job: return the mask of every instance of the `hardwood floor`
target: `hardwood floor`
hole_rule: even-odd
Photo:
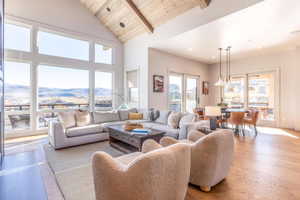
[[[245,137],[240,136],[236,136],[235,141],[235,159],[229,175],[225,180],[213,188],[210,193],[201,192],[198,187],[190,186],[185,200],[245,200],[280,200],[300,200],[300,133],[293,131],[281,129],[263,128],[259,128],[259,134],[255,138],[253,133],[248,132]],[[40,139],[32,141],[27,141],[23,144],[19,141],[21,143],[10,143],[8,149],[10,150],[9,155],[15,155],[22,154],[22,151],[31,151],[36,152],[29,157],[38,158],[38,167],[41,173],[32,175],[33,176],[39,176],[42,178],[44,187],[38,187],[34,190],[40,190],[41,192],[46,192],[49,200],[54,200],[63,199],[61,194],[56,184],[52,173],[48,166],[45,162],[41,145],[48,141]],[[22,173],[28,174],[27,170],[23,170]],[[22,148],[18,151],[19,144]],[[16,176],[11,178],[12,182]],[[30,165],[30,162],[25,165]],[[36,177],[37,181],[40,178]],[[6,198],[0,198],[1,200]]]

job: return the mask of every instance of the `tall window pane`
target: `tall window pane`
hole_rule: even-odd
[[[40,109],[55,109],[78,108],[84,108],[88,107],[89,87],[89,73],[87,70],[83,70],[66,68],[49,66],[41,65],[38,69],[38,101]]]
[[[248,107],[250,108],[254,108],[260,110],[260,119],[263,120],[271,120],[271,121],[275,120],[274,109],[275,105],[275,84],[274,73],[265,73],[267,74],[263,74],[249,75],[248,82]]]
[[[112,108],[113,94],[113,74],[109,72],[104,72],[96,71],[95,74],[95,107],[99,109],[110,109]],[[118,96],[117,93],[116,96]]]
[[[4,31],[4,46],[5,44],[4,48],[6,49],[10,49],[24,51],[30,52],[30,29],[25,27],[15,25],[11,24],[5,24]]]
[[[170,75],[169,78],[169,108],[170,110],[180,112],[182,109],[182,88],[182,78],[184,78],[180,75]]]
[[[228,104],[230,106],[228,107],[240,108],[244,107],[244,96],[245,78],[243,77],[232,77],[230,84],[227,84],[224,88],[224,102]]]
[[[63,57],[88,61],[89,59],[89,42],[75,39],[47,32],[39,31],[38,34],[38,42],[37,42],[39,50],[39,53],[48,55],[55,56]]]
[[[109,47],[103,45],[97,44],[95,46],[95,62],[97,63],[112,64],[112,49],[113,48]]]
[[[30,64],[25,63],[11,62],[5,62],[5,78],[4,76],[5,84],[5,127],[6,131],[17,130],[22,130],[30,128],[30,72]]]
[[[139,105],[139,97],[138,80],[138,71],[136,70],[134,71],[129,71],[125,73],[127,73],[126,78],[127,76],[127,91],[128,103],[130,107],[132,107],[137,108]]]
[[[186,93],[185,97],[186,109],[185,111],[192,113],[193,113],[193,108],[194,110],[197,106],[197,78],[193,78],[187,77],[186,82]]]

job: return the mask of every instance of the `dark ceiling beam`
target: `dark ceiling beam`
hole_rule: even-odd
[[[203,9],[208,7],[211,1],[212,0],[200,0],[200,7]]]
[[[125,5],[127,6],[129,10],[130,10],[134,13],[145,28],[149,33],[153,33],[154,29],[153,27],[145,17],[136,6],[132,0],[124,0]]]

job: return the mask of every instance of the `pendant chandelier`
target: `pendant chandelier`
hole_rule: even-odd
[[[224,83],[222,75],[222,48],[219,48],[220,53],[220,57],[219,60],[220,58],[219,63],[219,78],[217,82],[216,81],[215,86],[219,86],[220,87],[224,86]]]
[[[221,48],[219,48],[220,55],[219,66],[219,78],[215,85],[216,86],[222,87],[228,84],[230,84],[231,78],[231,48],[229,45],[226,49],[226,72],[225,77],[223,80],[222,71],[222,53],[223,49]]]

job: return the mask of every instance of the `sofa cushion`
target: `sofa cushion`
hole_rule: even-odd
[[[75,115],[74,111],[68,111],[66,112],[58,112],[58,116],[59,120],[62,124],[65,129],[73,127],[77,126],[76,125]]]
[[[93,115],[94,123],[97,124],[103,123],[107,122],[120,121],[119,114],[116,112],[94,112]]]
[[[76,126],[79,127],[86,126],[90,124],[91,122],[91,118],[90,113],[89,111],[77,110],[75,112]]]
[[[143,114],[141,113],[131,113],[130,111],[129,116],[129,120],[142,120],[143,118]]]
[[[128,120],[129,118],[129,113],[137,113],[137,109],[135,108],[131,108],[133,109],[123,110],[118,110],[119,117],[121,121]]]
[[[163,124],[152,122],[145,122],[147,123],[142,123],[145,128],[150,128],[155,129],[161,131],[163,131],[167,134],[164,136],[169,136],[177,139],[179,135],[179,129],[175,129]]]
[[[168,117],[168,119],[167,123],[169,127],[174,128],[175,128],[175,129],[179,127],[179,122],[182,115],[182,113],[178,112],[171,112]]]
[[[179,128],[182,128],[184,124],[195,122],[196,122],[197,116],[195,114],[189,113],[181,117],[179,124]]]
[[[76,137],[81,136],[103,132],[103,126],[102,126],[98,124],[91,124],[91,125],[80,127],[74,127],[66,129],[66,136],[69,137]]]
[[[170,115],[171,111],[159,111],[159,117],[154,121],[156,122],[164,124],[167,124],[169,113]]]

